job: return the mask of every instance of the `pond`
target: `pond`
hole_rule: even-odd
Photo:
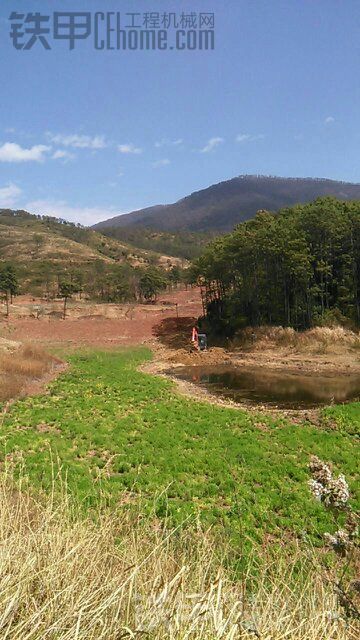
[[[307,409],[360,399],[360,374],[327,375],[315,373],[302,374],[237,366],[220,365],[216,366],[183,366],[172,370],[171,374],[176,377],[196,384],[206,389],[212,393],[239,403],[257,404],[284,409]]]

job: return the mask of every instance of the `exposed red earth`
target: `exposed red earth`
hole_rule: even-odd
[[[198,289],[189,288],[188,290],[174,290],[160,296],[156,304],[135,304],[111,305],[74,302],[69,304],[68,316],[65,320],[61,319],[62,301],[52,304],[52,313],[36,318],[34,311],[38,302],[24,297],[17,298],[11,309],[10,319],[0,319],[0,336],[14,340],[59,346],[108,346],[137,345],[148,341],[156,336],[156,327],[167,318],[187,317],[191,323],[191,318],[197,318],[202,312],[200,294]]]

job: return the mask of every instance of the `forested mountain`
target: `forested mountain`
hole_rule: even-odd
[[[215,240],[194,264],[194,278],[200,278],[207,290],[208,300],[208,318],[214,329],[232,336],[242,326],[267,324],[282,325],[302,329],[334,320],[360,326],[360,201],[346,202],[330,197],[316,199],[313,203],[281,209],[278,214],[261,211],[251,220],[241,224],[231,233]]]
[[[297,178],[286,178],[244,175],[217,184],[196,192],[180,200],[174,204],[155,206],[112,218],[97,224],[93,228],[103,230],[119,227],[144,227],[164,231],[180,231],[201,232],[214,231],[218,233],[229,231],[237,224],[253,217],[259,209],[276,211],[284,207],[312,201],[317,197],[331,195],[343,200],[360,199],[360,184],[355,184],[323,179]]]

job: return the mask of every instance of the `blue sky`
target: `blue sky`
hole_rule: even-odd
[[[78,0],[3,0],[0,9],[0,61],[2,93],[0,103],[0,206],[24,207],[33,212],[50,214],[89,224],[110,216],[159,203],[172,202],[196,190],[243,173],[323,177],[360,182],[360,80],[360,2],[354,0]],[[119,11],[123,17],[128,12],[215,12],[215,51],[97,51],[91,38],[77,42],[72,52],[66,42],[49,39],[52,49],[47,52],[38,41],[30,51],[16,50],[11,44],[9,16],[11,11],[51,13],[55,11]]]

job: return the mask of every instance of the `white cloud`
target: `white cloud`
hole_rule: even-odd
[[[160,148],[164,146],[178,146],[182,144],[183,144],[184,140],[181,138],[174,140],[163,138],[162,140],[155,142],[155,145],[153,145],[157,148]]]
[[[103,220],[125,212],[118,211],[118,209],[105,207],[74,207],[69,205],[66,201],[46,200],[37,200],[35,201],[28,202],[24,208],[32,213],[47,215],[62,218],[75,223],[79,222],[84,225],[91,225]]]
[[[0,148],[0,162],[9,162],[16,163],[33,161],[40,162],[44,161],[46,152],[50,151],[51,147],[44,145],[36,145],[28,149],[22,147],[16,143],[5,143]]]
[[[169,165],[170,164],[170,160],[167,158],[163,158],[165,159],[160,159],[152,163],[152,167],[154,168],[158,168]]]
[[[53,153],[52,158],[56,160],[59,159],[64,161],[64,163],[74,160],[76,156],[72,153],[69,152],[65,150],[58,149]]]
[[[325,125],[334,123],[335,122],[335,118],[333,116],[329,116],[325,118],[324,123]]]
[[[105,140],[105,137],[101,135],[97,135],[93,137],[86,135],[73,134],[69,135],[57,134],[55,135],[48,132],[47,135],[50,140],[55,144],[59,144],[65,146],[65,147],[95,149],[95,150],[104,148],[108,145]]]
[[[144,151],[141,148],[137,147],[132,143],[126,143],[128,144],[124,144],[118,145],[118,149],[120,153],[125,154],[140,154]]]
[[[209,140],[205,146],[199,151],[202,153],[208,153],[215,149],[218,146],[224,142],[224,139],[221,137],[214,137],[210,139]]]
[[[0,189],[0,207],[5,208],[14,206],[22,192],[22,191],[16,184],[10,183]]]
[[[250,135],[252,134],[238,134],[236,137],[236,142],[240,143],[245,142],[250,142],[258,140],[264,139],[265,136],[262,134]]]

